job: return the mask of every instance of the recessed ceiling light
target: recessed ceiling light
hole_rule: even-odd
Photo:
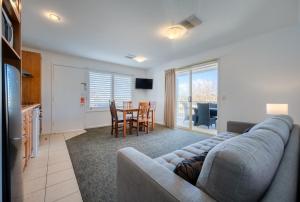
[[[147,60],[147,58],[143,56],[136,56],[132,59],[134,60],[140,63],[141,63]]]
[[[49,19],[55,22],[60,22],[61,21],[61,17],[55,13],[51,12],[47,13],[48,20]]]
[[[164,32],[164,36],[172,40],[179,39],[181,38],[186,34],[187,30],[184,26],[177,24],[179,25],[174,25],[166,28]]]

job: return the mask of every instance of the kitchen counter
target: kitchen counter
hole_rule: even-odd
[[[22,108],[21,109],[23,114],[25,112],[33,109],[42,106],[39,104],[33,104],[29,105],[22,105]]]
[[[42,106],[39,104],[33,104],[31,105],[22,105],[22,130],[23,150],[23,160],[22,165],[23,163],[23,168],[24,170],[27,165],[27,164],[31,157],[34,157],[36,154],[35,149],[36,141],[38,141],[37,137],[34,136],[36,129],[37,126],[34,125],[35,122],[34,111],[36,108],[40,108]]]

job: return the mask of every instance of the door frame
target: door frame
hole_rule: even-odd
[[[189,74],[189,93],[190,97],[188,102],[189,104],[189,127],[178,126],[177,123],[177,117],[175,120],[175,127],[181,129],[189,131],[198,132],[200,131],[198,131],[193,129],[192,124],[192,115],[193,111],[192,104],[192,76],[193,70],[198,69],[204,69],[212,65],[212,64],[216,64],[217,74],[217,82],[218,80],[217,89],[218,87],[217,94],[218,113],[219,115],[220,107],[220,71],[219,73],[220,68],[220,64],[219,59],[215,59],[211,60],[182,67],[176,69],[176,75],[178,71],[179,72],[188,72]],[[175,97],[176,103],[176,107],[175,111],[176,117],[177,115],[177,88]],[[216,129],[218,130],[220,119],[218,114],[218,116],[217,123],[217,127]],[[177,83],[175,86],[177,87]]]

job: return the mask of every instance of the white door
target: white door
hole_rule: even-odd
[[[61,132],[71,131],[83,129],[85,128],[84,122],[85,118],[85,106],[81,102],[81,97],[85,97],[85,91],[86,75],[86,71],[83,69],[70,67],[60,66],[54,65],[53,69],[52,100],[52,132],[56,133]]]

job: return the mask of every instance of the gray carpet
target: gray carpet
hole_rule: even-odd
[[[125,138],[120,137],[116,138],[110,135],[110,127],[90,129],[85,133],[79,136],[73,138],[67,141],[67,145],[76,176],[82,196],[84,202],[116,201],[116,153],[120,148],[129,147],[133,147],[154,159],[155,158],[198,141],[203,140],[209,136],[182,130],[173,130],[157,125],[154,131],[148,134],[141,133],[138,137],[135,134],[129,135]]]

